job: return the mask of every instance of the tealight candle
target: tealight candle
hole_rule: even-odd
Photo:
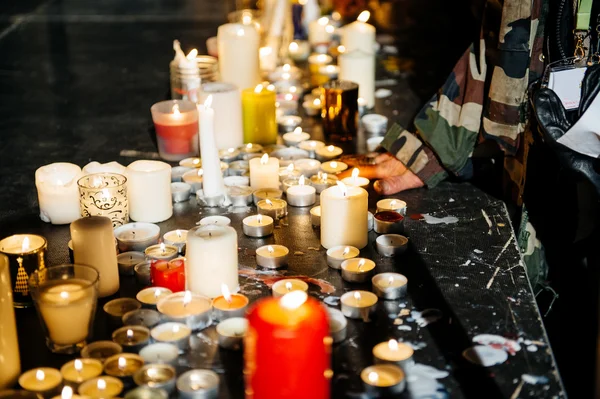
[[[360,252],[358,248],[351,246],[340,245],[331,248],[327,250],[327,262],[328,266],[334,269],[341,269],[341,266],[344,261],[349,259],[356,258]]]
[[[309,185],[305,185],[305,179],[302,175],[299,180],[299,184],[295,186],[289,187],[286,193],[287,202],[292,206],[299,207],[303,207],[313,205],[316,201],[316,189]]]
[[[182,182],[175,182],[171,184],[171,191],[172,199],[173,203],[176,203],[188,201],[192,191],[192,187],[190,184]]]
[[[375,275],[372,279],[373,292],[380,298],[388,300],[395,300],[404,297],[407,291],[407,279],[403,274],[387,272]]]
[[[380,343],[374,346],[372,351],[376,364],[394,364],[404,369],[405,369],[415,363],[412,359],[414,352],[413,348],[409,345],[391,338],[389,341]]]
[[[324,161],[329,161],[333,159],[337,158],[343,154],[343,150],[339,147],[331,145],[317,149],[316,151],[315,151],[317,159],[323,162]]]
[[[135,384],[142,387],[146,387],[154,389],[161,389],[170,394],[174,393],[175,387],[176,375],[175,368],[169,365],[163,364],[150,364],[144,366],[137,370],[133,376]]]
[[[138,325],[130,325],[119,328],[112,333],[112,340],[120,345],[127,352],[139,352],[140,349],[147,345],[150,341],[150,332],[148,328]]]
[[[321,170],[326,173],[332,174],[336,174],[344,171],[348,169],[348,165],[346,163],[339,161],[330,161],[326,162],[321,163]]]
[[[319,161],[312,159],[305,158],[307,159],[299,159],[295,161],[295,168],[301,172],[307,178],[318,173],[322,164]]]
[[[378,300],[377,296],[372,293],[367,291],[358,290],[356,291],[351,291],[346,293],[341,296],[341,311],[346,317],[354,319],[361,319],[365,322],[370,322],[370,316],[374,314]]]
[[[305,112],[308,116],[316,116],[320,114],[321,108],[321,100],[318,98],[313,99],[315,100],[309,101],[304,101],[302,104],[303,108]]]
[[[193,330],[199,330],[204,328],[211,324],[211,302],[209,298],[188,291],[171,294],[157,303],[157,307],[158,311],[171,321],[183,323]]]
[[[211,370],[199,369],[194,369],[186,372],[179,376],[176,383],[177,388],[180,399],[193,399],[214,398],[218,397],[219,385],[219,378],[217,374]]]
[[[160,300],[169,295],[173,293],[170,289],[162,287],[150,287],[144,289],[140,291],[136,294],[136,298],[144,307],[152,309],[156,309],[156,305]]]
[[[96,359],[103,362],[108,358],[116,354],[122,353],[123,349],[122,349],[121,345],[111,341],[97,341],[92,343],[91,343],[84,347],[81,352],[81,356],[84,358]]]
[[[244,234],[251,237],[258,238],[264,237],[272,234],[274,229],[273,217],[268,216],[259,214],[249,216],[243,219],[242,226]]]
[[[153,328],[161,322],[161,315],[156,310],[150,309],[136,309],[138,310],[131,311],[123,315],[122,321],[125,326],[141,326],[145,327],[149,329]]]
[[[374,216],[374,229],[376,233],[381,234],[396,234],[404,232],[404,217],[400,214],[396,212],[390,211],[385,211],[381,212],[377,212]]]
[[[290,187],[299,185],[300,179],[299,177],[290,177],[283,180],[282,185],[283,192],[287,193],[287,191]],[[304,177],[302,174],[301,177]]]
[[[176,229],[178,230],[169,231],[163,235],[163,240],[165,244],[170,245],[177,247],[179,253],[183,253],[184,251],[188,231],[186,230]]]
[[[283,279],[274,283],[272,287],[272,295],[275,297],[281,297],[292,291],[300,291],[307,292],[309,287],[307,283],[301,280],[297,279]]]
[[[341,265],[341,274],[343,279],[348,282],[356,282],[361,283],[369,280],[373,274],[374,269],[376,265],[374,261],[364,258],[354,258],[343,261]]]
[[[185,173],[182,177],[183,182],[191,186],[191,192],[195,192],[202,189],[203,177],[203,169],[194,169]]]
[[[257,265],[263,267],[263,268],[274,269],[285,267],[288,265],[288,258],[289,250],[287,247],[280,245],[268,245],[260,247],[256,250],[256,259]]]
[[[42,368],[37,368],[27,371],[20,376],[18,380],[20,386],[29,391],[38,393],[47,396],[51,396],[51,394],[55,392],[62,382],[62,376],[58,369],[44,367]]]
[[[240,148],[241,153],[244,153],[248,154],[253,153],[259,153],[263,151],[263,146],[259,144],[253,143],[247,143],[247,144]]]
[[[152,245],[145,250],[145,254],[147,258],[154,260],[171,260],[175,258],[179,255],[178,247],[171,245],[165,245],[165,242],[160,244]]]
[[[179,352],[183,352],[189,348],[189,340],[192,330],[185,324],[173,322],[167,322],[169,323],[164,323],[157,326],[151,330],[151,335],[154,340],[159,343],[166,343],[175,345],[178,348]]]
[[[226,176],[228,177],[224,177],[223,181],[226,188],[229,187],[233,187],[237,186],[241,187],[245,187],[250,185],[250,180],[248,176]]]
[[[374,136],[384,135],[387,127],[388,118],[382,115],[376,114],[367,114],[369,115],[364,115],[361,119],[362,124],[370,135],[376,135]]]
[[[329,323],[329,329],[330,335],[334,343],[338,343],[346,339],[347,333],[347,320],[341,311],[333,308],[327,308]]]
[[[392,257],[401,254],[405,252],[408,246],[408,239],[404,236],[397,234],[386,234],[379,236],[376,240],[376,247],[378,252],[382,255],[386,257]]]
[[[108,376],[102,376],[86,381],[79,386],[78,391],[80,395],[94,399],[109,399],[117,396],[123,391],[123,383],[119,378]]]
[[[247,331],[248,325],[248,321],[243,317],[231,317],[217,324],[216,329],[218,336],[218,342],[220,347],[226,349],[237,350],[241,349],[243,341]]]
[[[370,366],[362,370],[361,377],[366,393],[375,397],[395,397],[399,394],[404,391],[406,384],[404,371],[397,366],[389,364],[382,364],[380,365]]]
[[[117,298],[106,303],[103,307],[104,312],[108,315],[111,321],[116,324],[120,324],[123,315],[128,312],[134,310],[141,308],[141,303],[135,299],[131,298]]]
[[[377,201],[377,212],[389,211],[393,211],[399,213],[404,216],[406,216],[407,204],[406,202],[398,199],[385,199]]]
[[[260,158],[254,158],[249,161],[250,169],[250,175],[251,187],[256,190],[260,189],[269,188],[277,189],[279,185],[279,160],[265,154]]]
[[[124,399],[168,399],[169,396],[165,390],[159,389],[154,389],[150,388],[143,386],[145,387],[137,387],[129,391],[125,394]]]
[[[63,365],[60,370],[62,377],[67,384],[75,387],[86,380],[97,377],[102,374],[103,368],[102,362],[96,359],[75,359]]]
[[[228,171],[227,171],[229,176],[241,176],[246,174],[249,173],[249,162],[245,160],[241,160],[239,161],[235,161],[231,163],[230,163]]]
[[[104,364],[104,373],[109,376],[123,378],[132,377],[144,364],[144,360],[138,355],[130,353],[125,353],[121,354],[115,355],[107,359]]]
[[[287,201],[280,199],[266,199],[258,202],[257,205],[257,209],[259,214],[265,215],[269,216],[275,220],[283,218],[287,215]]]
[[[134,272],[137,283],[143,286],[147,286],[151,284],[151,274],[150,270],[152,261],[146,260],[134,266]]]
[[[117,255],[117,261],[119,269],[119,273],[122,275],[134,275],[134,267],[145,260],[145,254],[141,252],[135,251],[128,251]]]
[[[319,172],[310,178],[311,184],[316,190],[319,195],[323,190],[336,185],[338,180],[337,177],[329,175],[326,173]]]
[[[185,290],[186,281],[185,270],[185,258],[177,258],[169,261],[163,260],[156,261],[156,260],[151,261],[150,272],[152,282],[154,286],[167,288],[173,292],[179,292]]]
[[[179,165],[183,167],[192,168],[201,168],[201,159],[197,157],[188,157],[190,158],[186,158],[179,161]]]
[[[182,182],[182,176],[187,172],[188,172],[194,168],[192,168],[184,166],[176,166],[171,168],[171,182],[174,183],[178,183]]]
[[[212,303],[214,320],[221,321],[233,317],[244,317],[246,309],[249,303],[249,299],[242,294],[231,294],[226,284],[221,284],[222,295],[215,298]]]
[[[295,167],[293,163],[291,163],[285,167],[280,167],[279,174],[279,178],[281,182],[289,178],[299,178],[302,174],[299,170],[295,169]]]
[[[241,154],[241,153],[238,149],[234,148],[229,148],[227,149],[219,150],[219,157],[221,161],[228,163],[238,160]]]
[[[302,40],[295,40],[290,43],[288,47],[288,55],[293,61],[300,62],[304,61],[308,58],[310,51],[310,45],[308,41]]]
[[[280,132],[284,133],[288,133],[293,131],[300,126],[301,122],[302,122],[302,118],[296,115],[282,115],[277,118],[278,127]]]
[[[144,359],[145,363],[160,364],[162,363],[167,364],[176,365],[179,354],[179,348],[172,344],[168,343],[158,342],[149,345],[145,347],[139,352],[140,356]]]
[[[150,223],[137,222],[135,223],[129,223],[114,229],[114,234],[117,240],[119,250],[122,252],[133,251],[141,252],[150,246],[157,243],[160,235],[160,228],[158,225]]]
[[[254,190],[248,186],[235,186],[233,187],[226,187],[227,195],[228,198],[231,202],[233,207],[245,207],[253,203],[253,194]]]
[[[354,168],[352,171],[352,175],[353,176],[342,179],[343,183],[349,186],[353,186],[358,187],[367,188],[370,183],[370,180],[366,178],[362,177],[359,176],[360,172],[359,168]]]
[[[73,394],[73,389],[70,385],[65,385],[62,389],[60,395],[56,395],[51,399],[86,399],[82,396]],[[26,391],[22,391],[29,395],[9,395],[3,396],[2,394],[8,391],[4,391],[0,393],[0,398],[5,399],[36,399],[41,398],[41,396],[33,393],[29,393]]]
[[[293,132],[283,134],[283,138],[285,145],[290,146],[296,146],[302,142],[310,139],[310,134],[303,131],[301,127],[297,127]]]
[[[314,140],[308,140],[301,142],[298,146],[299,148],[308,152],[309,154],[309,158],[316,158],[316,151],[321,148],[325,147],[325,145],[322,141]]]

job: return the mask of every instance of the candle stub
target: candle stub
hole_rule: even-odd
[[[392,364],[380,364],[378,365],[370,366],[362,370],[361,377],[365,389],[368,394],[377,397],[383,396],[386,397],[394,397],[404,391],[406,384],[405,374],[400,367]]]
[[[86,380],[97,377],[102,374],[103,368],[103,364],[100,360],[82,358],[84,359],[76,359],[66,363],[61,368],[60,372],[65,382],[75,385],[75,386]]]
[[[219,378],[217,374],[211,370],[199,369],[195,369],[184,373],[178,377],[176,384],[179,396],[179,398],[184,399],[214,398],[218,397],[219,382]]]
[[[372,351],[376,364],[394,364],[405,370],[413,364],[414,364],[412,357],[414,353],[414,349],[409,345],[391,338],[389,341],[378,343],[380,344],[375,345]]]
[[[349,259],[343,261],[341,265],[341,274],[343,279],[348,282],[357,282],[359,283],[367,281],[372,277],[376,264],[371,260],[364,258],[355,258]]]
[[[341,311],[346,317],[354,319],[361,319],[365,322],[371,321],[371,317],[375,312],[378,300],[377,296],[372,293],[367,291],[358,290],[356,291],[350,291],[342,295],[340,299],[341,301]]]
[[[407,207],[407,203],[405,201],[397,199],[385,199],[377,201],[377,212],[390,211],[397,212],[404,216],[406,216]]]
[[[150,332],[148,328],[138,325],[128,325],[115,330],[112,335],[112,340],[122,346],[125,351],[130,352],[139,352],[140,349],[147,345],[150,341]]]
[[[316,206],[316,207],[311,208],[310,212],[311,218],[311,222],[314,228],[315,227],[319,227],[321,222],[321,210],[320,206]]]
[[[327,250],[327,262],[329,267],[336,269],[340,269],[342,263],[346,260],[354,258],[358,256],[360,252],[358,248],[352,246],[346,245],[339,245],[331,248]]]
[[[195,294],[189,291],[185,291],[172,294],[160,300],[157,305],[158,311],[171,321],[183,323],[193,330],[200,330],[211,324],[211,303],[210,299],[201,295]]]
[[[151,337],[157,342],[168,343],[177,346],[180,352],[187,350],[189,346],[189,340],[191,333],[191,329],[185,324],[173,322],[167,322],[159,325],[151,330]]]
[[[249,216],[243,219],[242,224],[243,232],[248,236],[258,238],[264,237],[272,234],[274,229],[273,217],[268,216],[259,214],[255,215]]]
[[[408,238],[402,235],[396,234],[386,234],[380,236],[376,239],[376,243],[377,251],[382,255],[386,257],[391,257],[402,254],[407,250],[408,244]]]
[[[51,368],[43,367],[29,370],[21,375],[18,380],[20,386],[29,391],[51,396],[51,394],[56,392],[63,380],[61,373],[57,369]]]
[[[222,295],[215,298],[212,303],[214,320],[221,321],[233,317],[244,317],[246,309],[249,303],[249,299],[245,296],[241,294],[232,293],[231,294],[226,284],[221,284]]]
[[[118,243],[119,249],[121,252],[134,251],[143,252],[149,246],[157,243],[160,235],[160,228],[157,224],[137,222],[135,223],[129,223],[115,228],[114,233]]]
[[[179,349],[177,346],[170,343],[161,342],[157,342],[149,345],[143,348],[139,353],[146,363],[163,363],[167,364],[176,365],[179,354]]]
[[[173,393],[175,389],[176,373],[175,368],[166,364],[149,364],[143,366],[134,373],[133,378],[134,383],[141,387],[148,387],[148,388],[164,390],[169,394]]]
[[[395,300],[404,297],[407,291],[407,286],[408,280],[404,275],[397,273],[386,272],[388,273],[382,273],[375,275],[372,279],[373,292],[380,298],[387,300]]]
[[[265,199],[257,202],[257,210],[259,214],[265,215],[269,216],[274,219],[279,219],[284,218],[287,214],[287,201],[280,199]]]
[[[275,269],[285,267],[288,265],[288,259],[289,249],[284,246],[280,245],[268,245],[260,247],[256,250],[256,259],[257,265],[266,268],[271,269]]]
[[[272,293],[274,297],[280,297],[285,295],[290,292],[296,291],[300,291],[307,292],[309,287],[307,283],[301,280],[297,279],[283,279],[274,283],[272,287]]]
[[[128,312],[141,308],[141,303],[135,299],[131,298],[118,298],[108,302],[104,305],[103,309],[109,316],[111,321],[116,324],[120,324],[123,315]]]
[[[243,317],[232,317],[221,322],[217,325],[216,329],[218,337],[219,346],[226,349],[238,350],[241,349],[244,337],[246,334],[248,326],[248,321]]]
[[[110,376],[122,378],[123,377],[132,377],[144,364],[144,360],[139,355],[130,353],[123,353],[121,354],[115,355],[107,359],[104,364],[104,373]]]

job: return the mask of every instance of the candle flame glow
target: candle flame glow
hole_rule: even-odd
[[[284,99],[287,101],[292,101],[293,99],[293,94],[289,93],[287,93],[284,95]]]
[[[236,33],[238,37],[242,37],[245,36],[245,33],[244,29],[238,29]]]
[[[370,12],[367,10],[365,10],[361,12],[357,18],[357,21],[365,23],[369,20],[370,16]]]
[[[361,271],[362,266],[363,267],[365,263],[365,259],[361,259],[358,264],[358,268],[357,266],[358,271]]]
[[[189,60],[193,60],[197,57],[198,53],[198,51],[197,49],[193,49],[187,54],[186,58]]]
[[[282,66],[282,70],[285,72],[289,72],[291,69],[291,68],[290,64],[285,64]]]
[[[233,153],[235,150],[235,148],[230,148],[227,150],[229,153]]]
[[[134,334],[133,330],[129,329],[126,332],[127,337],[128,339],[132,339],[134,335]]]
[[[396,200],[392,200],[390,203],[390,206],[393,207],[394,207],[397,201]]]
[[[391,275],[388,279],[388,285],[392,285],[394,281],[394,277],[392,276]]]
[[[355,291],[353,295],[355,299],[357,302],[361,300],[361,296],[360,292],[356,291]]]
[[[321,179],[324,183],[327,183],[328,178],[328,174],[327,173],[323,173]]]
[[[179,104],[174,104],[172,107],[172,112],[174,116],[179,116],[180,114],[180,108]]]
[[[305,184],[305,178],[303,174],[299,179],[298,183],[299,183],[300,186],[304,186]]]
[[[155,289],[154,294],[155,298],[158,298],[159,297],[161,293],[161,289],[160,288],[156,288],[158,289]]]
[[[346,185],[342,182],[341,181],[337,181],[337,185],[339,188],[343,196],[346,196],[347,194],[347,189]]]
[[[264,165],[268,164],[269,160],[269,158],[268,154],[265,153],[261,158],[260,160],[260,164]]]
[[[399,350],[398,349],[398,342],[396,340],[392,339],[391,338],[388,342],[388,346],[390,350],[395,351]]]
[[[231,303],[232,299],[231,293],[230,292],[226,284],[221,284],[221,291],[223,296],[228,303]]]
[[[253,146],[253,144],[252,143],[248,143],[246,146],[247,149],[251,149]]]
[[[190,303],[192,299],[192,295],[191,291],[185,291],[183,298],[183,305],[186,306]]]
[[[345,46],[341,45],[337,47],[337,49],[340,54],[341,54],[345,53],[346,49]]]
[[[157,377],[158,376],[158,372],[157,370],[153,368],[149,368],[147,371],[147,376],[152,379]]]
[[[166,252],[166,248],[164,243],[161,243],[160,246],[160,250],[163,254],[164,253]]]
[[[203,176],[203,169],[198,169],[197,174],[197,176]]]
[[[64,291],[60,292],[60,297],[63,299],[68,299],[69,297],[69,293],[67,291]]]
[[[293,287],[291,282],[286,282],[285,285],[285,287],[288,292],[292,290]]]
[[[321,54],[316,57],[318,63],[322,64],[326,63],[329,59],[327,54]]]
[[[118,360],[118,368],[120,369],[124,369],[126,367],[127,363],[127,361],[125,357],[119,357]]]
[[[266,199],[266,203],[271,207],[273,206],[273,204],[271,200],[270,199]]]
[[[304,291],[293,291],[288,293],[281,297],[280,302],[281,306],[285,308],[290,310],[294,310],[298,308],[305,303],[308,297]]]
[[[80,359],[76,359],[75,361],[74,359],[74,367],[77,372],[81,372],[83,368],[83,364],[81,360]]]
[[[378,374],[375,372],[370,372],[368,375],[368,380],[373,384],[377,383],[377,382],[379,378]]]
[[[301,134],[303,132],[302,127],[296,127],[294,130],[294,134]]]
[[[325,27],[325,31],[330,34],[334,33],[335,29],[336,28],[332,25],[328,25]]]
[[[172,331],[174,334],[179,332],[180,328],[180,326],[176,324],[174,326],[173,324]]]
[[[295,93],[297,92],[297,88],[296,86],[292,86],[289,88],[289,92],[291,93]]]
[[[357,104],[362,107],[362,106],[366,106],[366,100],[364,98],[360,97],[359,97],[357,101]]]
[[[98,390],[102,390],[106,389],[106,381],[103,379],[99,379],[97,382],[97,388]]]
[[[293,172],[294,168],[294,164],[292,163],[288,165],[286,169],[288,170],[286,171]]]
[[[252,16],[247,13],[244,13],[242,17],[242,23],[245,25],[249,25],[252,21]]]
[[[210,109],[212,104],[213,99],[212,95],[209,95],[206,99],[204,103],[204,108],[206,109]]]
[[[343,252],[342,251],[342,256],[346,256],[350,251],[350,247],[346,246]]]
[[[332,161],[330,164],[330,166],[334,169],[336,169],[338,165],[336,161]]]
[[[71,399],[73,395],[73,390],[71,387],[67,386],[66,386],[62,389],[61,394],[61,399]]]
[[[311,147],[314,148],[316,147],[317,143],[315,141],[311,141],[310,144]]]
[[[331,145],[327,147],[327,149],[329,152],[333,152],[335,149],[336,148],[332,145]]]
[[[354,168],[352,171],[352,175],[351,173],[353,179],[356,179],[359,175],[360,172],[358,168]]]
[[[322,26],[325,26],[329,24],[329,19],[326,17],[322,17],[318,19],[318,24]]]
[[[272,84],[268,84],[266,88],[267,90],[272,92],[275,91],[275,86]]]
[[[42,370],[40,369],[36,371],[36,380],[41,381],[43,381],[45,378],[45,372]]]
[[[255,87],[254,92],[257,94],[261,93],[263,89],[263,85],[261,84],[259,84]]]
[[[290,52],[294,52],[298,51],[299,47],[299,46],[297,42],[291,42],[288,48]]]
[[[332,19],[336,21],[337,21],[341,20],[341,14],[339,12],[335,11],[332,14]]]
[[[195,165],[199,165],[200,163],[200,159],[198,158],[194,158],[196,159],[193,159],[192,163]]]
[[[177,237],[180,238],[182,237],[182,234],[180,230],[178,229],[177,228],[176,233]]]
[[[283,80],[289,80],[291,78],[291,74],[289,73],[284,72],[281,76]]]
[[[25,237],[22,242],[21,251],[23,252],[27,252],[30,248],[30,241],[29,237]]]
[[[316,107],[320,107],[321,105],[321,100],[318,98],[317,98],[313,100],[313,105]]]
[[[270,254],[274,253],[274,249],[270,244],[267,249]]]
[[[257,219],[258,224],[262,224],[262,219],[263,219],[261,214],[258,214],[256,219]]]

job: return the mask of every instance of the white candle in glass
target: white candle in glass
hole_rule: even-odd
[[[225,150],[231,148],[236,148],[243,145],[242,111],[241,104],[241,95],[239,90],[234,84],[222,82],[210,82],[202,85],[199,95],[199,103],[204,103],[208,96],[212,96],[212,103],[211,107],[214,111],[214,121],[215,139],[216,145],[219,150]]]
[[[0,254],[0,313],[2,316],[2,321],[0,324],[0,352],[3,356],[0,356],[0,390],[7,389],[14,385],[21,371],[20,357],[12,296],[12,286],[9,269],[9,262],[6,256]]]
[[[358,17],[356,21],[347,25],[341,29],[341,43],[344,47],[346,52],[350,52],[355,50],[359,50],[368,53],[374,53],[375,37],[376,31],[375,27],[367,23],[370,16],[369,11],[363,11]]]
[[[279,189],[279,161],[277,158],[269,157],[267,153],[260,158],[254,158],[249,161],[250,171],[250,179],[251,187],[256,190],[266,188],[270,188]]]
[[[233,24],[224,24],[219,27],[217,35],[220,73],[222,81],[235,84],[240,90],[251,87],[255,87],[260,82],[259,65],[259,45],[260,37],[255,27],[251,25]]]
[[[140,160],[129,164],[127,168],[128,176],[128,192],[130,208],[130,218],[135,221],[155,223],[169,219],[172,215],[173,211],[171,192],[171,166],[165,162],[146,160]]]
[[[340,181],[337,186],[328,188],[322,192],[320,197],[321,203],[321,245],[327,249],[331,248],[338,245],[347,245],[356,247],[360,249],[365,247],[368,242],[368,230],[367,226],[368,216],[368,192],[359,187],[348,187]]]
[[[37,189],[40,212],[40,220],[54,224],[67,224],[72,222],[80,217],[79,204],[79,194],[77,182],[82,175],[81,169],[79,166],[69,163],[55,163],[39,167],[35,173],[35,182]]]
[[[238,292],[238,255],[237,234],[235,229],[229,226],[208,225],[197,227],[189,231],[186,248],[186,285],[188,290],[211,298],[221,295],[221,285],[225,284],[231,292]]]
[[[359,96],[365,100],[365,104],[367,108],[372,108],[375,104],[375,55],[372,53],[368,53],[361,50],[356,50],[340,55],[338,62],[340,67],[339,80],[355,82],[359,85]]]
[[[200,132],[201,153],[203,174],[203,193],[205,197],[217,197],[222,196],[225,203],[225,186],[223,180],[223,175],[221,171],[219,153],[215,143],[214,120],[214,111],[211,107],[212,101],[212,96],[208,96],[203,105],[198,105]]]

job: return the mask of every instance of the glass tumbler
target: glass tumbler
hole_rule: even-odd
[[[331,141],[348,141],[352,140],[357,136],[358,128],[358,119],[359,115],[358,108],[358,84],[349,81],[333,80],[324,84],[321,94],[321,102],[322,108],[321,112],[324,134],[326,138]]]
[[[170,100],[156,103],[151,108],[151,113],[155,128],[159,154],[162,159],[173,162],[198,155],[199,151],[199,144],[198,111],[195,103],[187,100]]]
[[[103,216],[111,219],[114,228],[120,226],[129,222],[129,211],[127,191],[127,178],[121,174],[111,173],[95,173],[83,177],[78,180],[78,184],[80,197],[80,212],[82,217],[97,216]]]
[[[99,273],[93,267],[81,265],[66,264],[39,270],[32,274],[29,280],[29,286],[46,338],[46,344],[53,353],[70,354],[79,352],[87,343],[92,331],[98,292]]]

